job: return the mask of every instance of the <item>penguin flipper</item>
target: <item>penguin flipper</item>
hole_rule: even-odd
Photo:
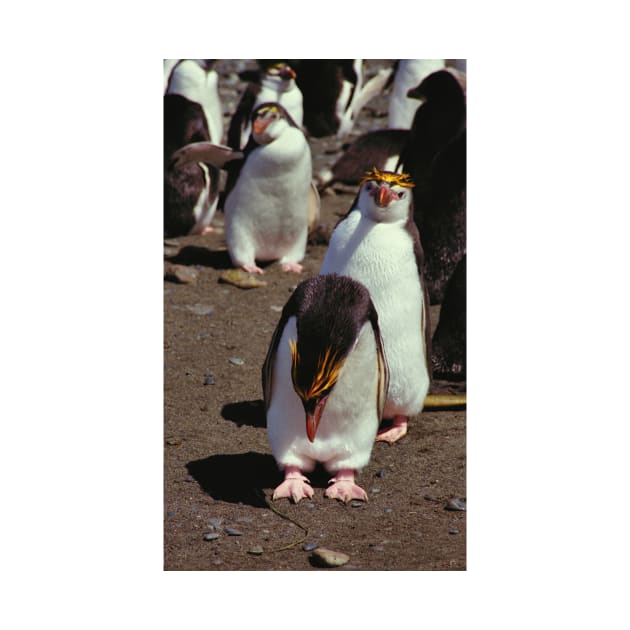
[[[382,69],[363,86],[358,96],[352,105],[353,114],[355,118],[363,107],[373,98],[380,94],[386,85],[393,72],[393,67]]]
[[[321,199],[317,187],[312,180],[311,184],[309,196],[308,219],[308,230],[309,232],[313,230],[320,219],[321,205]]]
[[[181,167],[186,164],[192,162],[206,162],[217,168],[223,168],[227,162],[243,158],[244,154],[229,147],[205,141],[188,144],[175,151],[171,156],[171,164],[175,167]]]
[[[369,316],[375,338],[377,350],[378,376],[377,407],[378,418],[380,423],[383,418],[384,407],[386,402],[389,385],[389,370],[384,350],[384,347],[378,323],[378,316],[375,307],[372,305]]]

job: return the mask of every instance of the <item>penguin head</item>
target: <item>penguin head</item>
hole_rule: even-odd
[[[266,76],[272,78],[279,77],[282,81],[289,82],[296,78],[296,74],[294,70],[286,63],[280,62],[267,67],[265,72]]]
[[[315,437],[326,402],[336,383],[345,357],[345,353],[329,345],[324,348],[319,352],[312,352],[300,353],[297,342],[290,340],[290,346],[292,361],[292,368],[291,372],[294,389],[301,401],[306,415],[306,430],[309,441],[314,442]]]
[[[252,135],[256,143],[260,145],[268,144],[278,138],[290,125],[286,112],[278,103],[264,103],[254,109],[251,116],[252,126]]]
[[[356,206],[365,216],[376,222],[383,222],[390,223],[407,220],[410,214],[413,183],[410,176],[405,173],[396,173],[388,171],[379,171],[375,166],[371,171],[367,172],[361,181],[359,194]]]

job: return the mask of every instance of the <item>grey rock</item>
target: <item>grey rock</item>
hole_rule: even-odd
[[[466,511],[466,498],[451,498],[445,506],[445,510],[456,511]]]
[[[233,357],[229,359],[229,361],[230,363],[237,366],[243,365],[244,363],[243,359],[237,357]]]
[[[204,386],[207,385],[214,385],[216,382],[215,378],[213,374],[207,374],[204,380]]]
[[[310,557],[316,565],[324,567],[336,567],[344,565],[350,560],[350,556],[341,552],[323,548],[319,548],[314,550]]]
[[[206,533],[204,536],[204,540],[206,541],[210,541],[218,539],[220,536],[219,534],[215,533]]]
[[[224,527],[224,532],[231,536],[241,536],[242,532],[236,529],[229,527]]]
[[[191,312],[197,315],[204,316],[208,315],[212,315],[215,311],[214,307],[210,305],[206,305],[197,303],[193,305],[187,305],[187,309]]]
[[[307,552],[312,551],[318,548],[319,546],[317,543],[313,542],[308,542],[310,543],[305,543],[302,548],[303,550]]]

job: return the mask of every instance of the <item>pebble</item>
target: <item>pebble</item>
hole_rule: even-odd
[[[466,499],[454,498],[449,500],[445,506],[445,510],[456,511],[466,511]]]
[[[219,282],[227,283],[240,288],[247,289],[262,287],[267,286],[267,282],[259,279],[252,275],[240,269],[231,269],[222,273],[219,277]]]
[[[459,530],[455,529],[451,529],[447,532],[451,535],[455,535],[459,533]]]
[[[354,500],[350,502],[350,506],[353,507],[361,507],[364,505],[364,501]]]
[[[216,311],[213,306],[209,305],[199,304],[200,303],[192,305],[187,305],[186,308],[193,313],[200,316],[211,315]]]
[[[241,536],[242,532],[236,529],[229,527],[224,527],[224,532],[231,536]]]
[[[276,312],[280,312],[284,309],[283,308],[282,306],[277,306],[273,305],[269,307],[274,311]]]
[[[247,553],[254,555],[262,555],[264,552],[263,548],[259,545],[257,545],[249,549]]]
[[[375,494],[376,494],[381,492],[381,489],[377,487],[375,487],[371,489],[371,492]]]
[[[181,265],[169,264],[165,266],[165,279],[184,284],[195,284],[199,275],[198,271],[192,268]]]
[[[174,437],[170,437],[166,439],[166,444],[172,446],[177,446],[182,444],[182,442],[181,438]]]
[[[341,552],[323,548],[319,548],[314,550],[310,557],[317,565],[324,567],[335,567],[344,565],[350,560],[350,556]]]
[[[384,511],[385,513],[389,513],[393,512],[393,509],[389,508],[385,508]]]
[[[312,551],[318,548],[319,546],[318,544],[314,542],[310,542],[303,545],[302,549],[307,552]]]
[[[204,536],[204,540],[209,541],[215,540],[219,538],[220,536],[219,534],[215,533],[206,533]]]
[[[306,503],[305,506],[308,509],[313,509],[315,508],[315,504],[311,502],[310,503]]]
[[[383,478],[385,475],[384,471],[381,470],[376,473],[375,472],[375,476],[379,478]]]
[[[252,523],[254,519],[250,517],[241,517],[237,519],[237,522],[250,523]]]
[[[233,357],[229,359],[229,361],[230,363],[237,366],[243,365],[244,363],[243,359],[237,358],[238,357]]]
[[[213,374],[209,374],[205,377],[203,385],[214,385],[216,382],[215,378]]]

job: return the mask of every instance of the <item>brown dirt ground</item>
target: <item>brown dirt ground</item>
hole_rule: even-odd
[[[317,570],[300,543],[281,551],[272,551],[303,539],[350,555],[350,562],[336,570],[466,570],[466,512],[445,510],[447,499],[466,496],[466,411],[426,411],[411,420],[409,435],[394,445],[375,443],[370,464],[358,475],[358,483],[367,490],[370,500],[359,508],[322,498],[328,475],[318,469],[312,479],[315,497],[295,505],[283,499],[274,505],[309,531],[307,536],[300,527],[271,510],[265,501],[282,478],[268,446],[262,405],[261,368],[279,313],[297,282],[318,273],[327,245],[308,245],[302,276],[282,272],[277,264],[266,266],[265,287],[247,290],[219,282],[219,275],[231,266],[223,237],[221,213],[214,221],[214,234],[177,238],[179,252],[167,260],[199,271],[196,283],[180,284],[164,279],[164,570]],[[322,198],[322,223],[332,227],[353,200],[352,188]],[[340,142],[329,139],[311,140],[315,167],[334,161]],[[364,111],[357,133],[383,118],[383,100]],[[465,392],[465,384],[434,383],[432,391]],[[432,328],[437,324],[439,306],[431,306]],[[224,526],[238,529],[242,536],[230,536],[223,531]],[[263,547],[262,556],[247,553],[254,545]],[[205,541],[204,533],[220,533],[218,540]],[[230,358],[242,358],[242,365],[231,364]],[[211,314],[197,314],[210,306]]]

